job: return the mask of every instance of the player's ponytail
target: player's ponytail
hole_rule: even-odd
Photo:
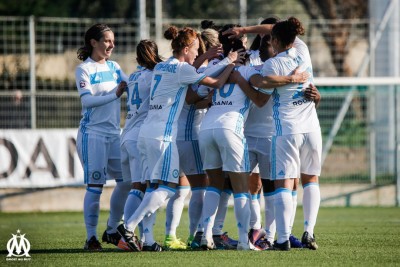
[[[305,31],[301,23],[298,19],[294,17],[291,17],[286,20],[280,21],[276,23],[272,29],[271,34],[272,37],[277,38],[283,47],[287,47],[293,43],[297,35],[304,35]]]
[[[84,38],[84,46],[80,47],[77,52],[77,57],[78,59],[83,61],[90,57],[93,50],[93,48],[91,44],[91,39],[98,41],[103,37],[104,32],[108,31],[112,31],[111,30],[108,26],[104,24],[99,23],[90,27],[86,32]]]

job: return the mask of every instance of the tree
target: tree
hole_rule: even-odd
[[[331,20],[330,27],[324,29],[322,24],[316,24],[322,32],[323,36],[330,48],[330,52],[335,67],[339,76],[352,76],[352,70],[345,63],[345,58],[349,50],[347,50],[350,32],[352,25],[349,19],[359,19],[366,18],[368,14],[368,1],[362,0],[303,0],[299,0],[303,5],[306,11],[309,15],[311,19],[318,20],[322,19]]]

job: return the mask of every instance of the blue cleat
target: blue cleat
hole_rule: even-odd
[[[304,247],[302,242],[297,238],[293,235],[291,234],[289,238],[290,246],[292,248],[302,248]]]

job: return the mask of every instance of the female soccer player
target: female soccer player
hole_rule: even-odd
[[[149,40],[141,40],[136,47],[137,60],[139,70],[132,73],[129,77],[127,95],[127,113],[125,125],[121,135],[121,150],[122,172],[123,176],[127,179],[131,179],[132,186],[125,205],[124,214],[125,220],[129,218],[139,206],[143,198],[145,190],[149,192],[155,189],[150,186],[146,162],[141,159],[138,147],[138,137],[140,128],[147,115],[149,108],[149,99],[153,70],[156,64],[163,61],[158,52],[158,48],[156,42]],[[154,240],[153,233],[153,227],[155,219],[155,213],[153,216],[145,217],[142,223],[143,227],[142,233],[144,237],[144,242],[142,251],[162,251],[161,246]],[[146,181],[148,185],[146,190]]]
[[[188,90],[188,85],[199,83],[215,88],[219,88],[224,84],[235,64],[229,64],[217,78],[208,77],[203,74],[199,74],[192,65],[198,53],[199,43],[197,33],[192,29],[187,27],[179,30],[172,25],[164,34],[167,39],[172,40],[171,44],[174,55],[164,62],[158,63],[154,69],[150,97],[150,106],[148,115],[143,124],[139,134],[139,147],[141,154],[146,156],[152,181],[158,182],[158,188],[154,191],[145,195],[141,204],[132,216],[122,226],[118,227],[118,231],[128,244],[132,250],[141,250],[133,231],[144,217],[155,212],[163,203],[174,195],[179,178],[179,157],[176,144],[177,122]]]
[[[239,242],[237,246],[237,250],[244,250],[255,249],[249,241],[248,232],[250,212],[249,203],[248,184],[249,162],[246,141],[243,134],[243,127],[247,117],[250,104],[250,99],[236,84],[232,83],[226,85],[222,88],[214,93],[212,106],[206,114],[202,122],[199,138],[200,148],[203,160],[204,166],[209,178],[210,184],[206,192],[202,218],[205,227],[205,231],[201,241],[202,248],[207,249],[215,249],[211,228],[214,224],[221,192],[224,184],[224,178],[223,171],[228,173],[233,188],[234,196],[235,214],[237,222],[239,234]],[[243,77],[247,81],[258,77],[264,87],[272,87],[289,82],[291,78],[287,77],[278,77],[271,81],[271,77],[263,78],[253,67],[239,66],[238,71]],[[225,53],[233,48],[238,49],[243,48],[242,41],[237,39],[231,41],[220,35]],[[268,96],[264,95],[263,99],[258,100],[264,103],[268,100]],[[251,97],[254,102],[258,99],[253,98],[254,93]]]
[[[98,251],[102,249],[101,245],[98,240],[96,230],[98,222],[100,197],[106,180],[114,178],[117,182],[110,201],[110,212],[107,229],[103,236],[103,241],[110,242],[122,217],[125,200],[129,192],[130,182],[122,179],[120,156],[120,98],[126,87],[127,77],[116,62],[109,60],[114,48],[114,35],[111,29],[105,24],[95,24],[86,31],[84,46],[77,51],[78,59],[83,61],[75,70],[76,83],[82,104],[82,116],[77,137],[77,150],[84,172],[84,181],[87,186],[84,201],[84,216],[87,234],[87,238],[84,249],[91,251]]]
[[[304,189],[303,200],[304,222],[304,232],[302,238],[303,245],[310,249],[317,249],[317,245],[313,234],[320,202],[320,194],[318,180],[321,169],[321,156],[322,142],[320,127],[315,107],[318,103],[306,98],[307,94],[302,85],[296,86],[285,86],[275,89],[272,96],[274,101],[273,110],[275,127],[272,142],[272,154],[271,173],[275,186],[275,210],[278,238],[273,247],[278,250],[289,250],[290,220],[293,214],[293,200],[291,196],[295,179],[300,177]],[[271,42],[278,55],[274,58],[267,61],[264,66],[263,71],[264,75],[286,75],[292,72],[298,66],[310,73],[310,82],[312,82],[312,67],[310,55],[307,46],[296,36],[304,34],[304,29],[298,19],[291,17],[285,21],[281,21],[274,25],[264,25],[252,26],[240,29],[233,29],[230,33],[239,34],[246,32],[271,32]]]

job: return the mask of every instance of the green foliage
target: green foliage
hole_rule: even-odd
[[[81,212],[49,213],[1,213],[0,217],[2,250],[0,260],[3,266],[11,264],[5,260],[7,242],[19,228],[31,244],[31,259],[28,264],[32,266],[158,266],[253,266],[289,266],[294,265],[301,266],[396,266],[400,261],[400,256],[396,243],[400,234],[400,212],[398,208],[321,208],[319,214],[315,233],[319,247],[317,251],[293,249],[289,252],[279,252],[269,251],[259,252],[237,251],[197,251],[146,253],[131,253],[118,251],[112,245],[102,244],[106,251],[99,253],[85,253],[82,249],[85,238],[83,216]],[[164,234],[165,210],[161,209],[157,214],[157,221],[155,227],[155,237],[158,242],[162,242]],[[225,227],[231,236],[237,238],[233,208],[228,210]],[[187,210],[182,215],[182,221],[178,230],[178,236],[186,240],[188,227]],[[302,233],[302,212],[299,207],[294,226],[294,234],[299,237]],[[98,232],[100,236],[105,229],[108,212],[101,212]]]

